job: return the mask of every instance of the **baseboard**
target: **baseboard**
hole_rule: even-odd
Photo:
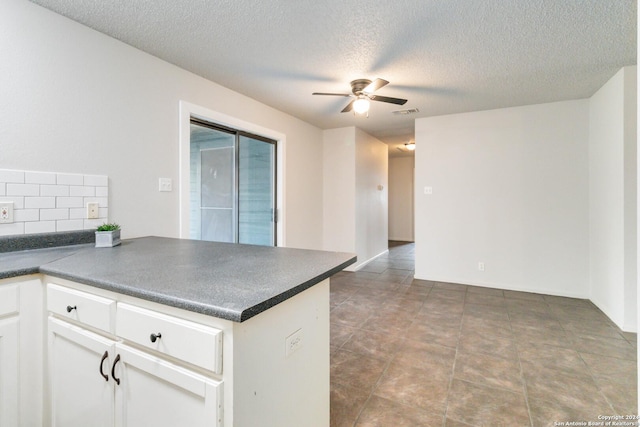
[[[389,253],[388,249],[379,254],[360,263],[353,264],[344,269],[345,271],[349,271],[354,272],[359,270],[365,267],[365,266],[379,257],[385,255]]]
[[[549,288],[535,288],[524,287],[522,288],[510,286],[499,283],[473,281],[466,279],[457,279],[449,277],[445,278],[429,276],[420,276],[416,274],[414,277],[415,279],[449,283],[453,283],[474,286],[498,289],[504,290],[524,292],[547,295],[565,297],[583,299],[589,299],[589,295],[582,293],[559,292],[555,289]]]

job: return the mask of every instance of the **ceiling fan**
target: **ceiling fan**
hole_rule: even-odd
[[[343,113],[351,111],[361,114],[367,113],[369,109],[369,100],[390,103],[400,105],[404,105],[407,101],[406,99],[387,97],[373,94],[372,93],[390,83],[383,79],[378,78],[373,81],[366,79],[357,79],[350,82],[352,94],[344,93],[327,93],[315,92],[311,95],[320,95],[337,96],[350,97],[354,98],[341,112]]]

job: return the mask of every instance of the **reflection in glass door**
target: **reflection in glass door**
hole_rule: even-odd
[[[239,243],[273,246],[275,245],[275,196],[274,192],[275,164],[275,144],[243,135],[239,135],[239,144]]]
[[[190,238],[202,240],[275,246],[276,221],[275,212],[275,175],[276,171],[275,158],[275,141],[192,120],[191,127],[190,160]]]

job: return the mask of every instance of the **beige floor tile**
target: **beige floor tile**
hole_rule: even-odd
[[[354,332],[348,340],[342,347],[342,349],[367,356],[387,361],[391,359],[399,349],[400,335],[367,331],[369,330],[359,329]]]
[[[361,389],[349,387],[341,384],[332,383],[330,394],[330,427],[352,427],[363,408],[369,396],[369,392]]]
[[[347,351],[341,349],[331,356],[330,370],[331,376],[331,384],[339,384],[368,391],[373,389],[383,373],[387,363],[382,360]]]
[[[508,389],[515,392],[523,393],[523,385],[520,364],[517,360],[511,360],[493,356],[481,354],[459,354],[455,361],[454,378],[477,384]]]
[[[523,394],[501,389],[474,384],[454,378],[451,389],[446,416],[450,419],[460,421],[475,426],[531,426],[526,402]]]
[[[439,371],[429,371],[418,369],[410,368],[396,364],[392,364],[385,372],[377,386],[374,392],[375,395],[386,399],[395,401],[402,404],[419,408],[435,414],[444,414],[445,405],[447,398],[447,394],[451,376]]]
[[[433,414],[423,410],[405,405],[373,395],[366,405],[360,416],[356,425],[358,427],[393,427],[442,426],[443,420],[443,414]]]

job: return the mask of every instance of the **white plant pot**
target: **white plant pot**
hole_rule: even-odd
[[[120,233],[120,229],[112,231],[96,231],[95,234],[96,237],[95,242],[95,247],[113,247],[121,244]]]

